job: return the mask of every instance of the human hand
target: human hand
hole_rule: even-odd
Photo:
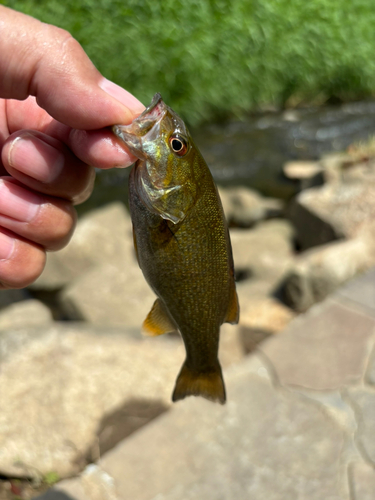
[[[120,145],[107,127],[117,123],[128,124],[145,108],[135,97],[103,77],[96,69],[78,43],[65,31],[4,7],[0,6],[0,261],[0,289],[25,287],[36,279],[44,268],[46,250],[58,250],[67,244],[74,230],[76,215],[73,205],[84,201],[92,192],[94,181],[94,168],[110,168],[116,166],[129,166],[135,158]]]

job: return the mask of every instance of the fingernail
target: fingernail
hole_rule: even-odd
[[[15,244],[15,240],[6,235],[2,233],[0,233],[0,260],[6,260],[10,258],[14,250]]]
[[[15,138],[10,146],[8,154],[8,161],[10,166],[27,175],[35,179],[45,183],[54,181],[59,176],[64,164],[64,157],[62,153],[45,142],[30,133],[25,133]]]
[[[130,109],[135,115],[139,115],[145,108],[143,104],[130,93],[118,85],[104,78],[99,82],[99,86],[107,93],[116,99]]]
[[[30,222],[36,215],[42,204],[42,199],[35,194],[11,182],[7,182],[0,178],[0,215],[4,215],[13,219],[24,222]]]

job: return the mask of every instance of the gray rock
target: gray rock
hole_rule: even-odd
[[[314,248],[300,254],[291,264],[283,282],[283,297],[286,303],[294,309],[301,312],[305,311],[317,302],[322,300],[352,278],[371,268],[375,263],[375,252],[371,240],[359,237],[351,240],[333,243]]]
[[[319,404],[297,394],[274,388],[265,365],[255,356],[227,373],[229,403],[223,407],[198,399],[187,400],[126,440],[99,461],[97,475],[107,474],[112,480],[103,497],[108,499],[112,486],[121,500],[191,500],[201,498],[209,500],[255,499],[280,500],[287,498],[305,498],[311,500],[348,500],[346,467],[341,460],[341,454],[345,446],[345,434]],[[56,492],[69,494],[72,498],[92,500],[86,476],[86,483],[80,478],[62,482],[54,488]]]
[[[99,454],[167,409],[171,404],[171,394],[185,355],[183,344],[178,336],[163,336],[155,338],[144,338],[136,337],[126,330],[114,329],[94,329],[84,325],[54,325],[48,328],[43,328],[11,330],[0,334],[0,444],[0,474],[12,476],[28,476],[39,478],[52,471],[62,477],[75,474],[85,465],[87,456],[96,458],[95,453],[99,445]],[[220,356],[223,367],[231,365],[243,357],[243,351],[236,329],[226,324],[223,328]]]
[[[289,223],[284,220],[273,220],[262,222],[253,229],[246,230],[236,229],[232,229],[230,233],[231,237],[235,269],[237,275],[243,275],[271,282],[275,284],[287,270],[292,262],[293,252],[292,237],[293,231]]]
[[[225,188],[220,187],[219,192],[223,205],[224,210],[228,223],[241,227],[250,227],[259,221],[267,218],[280,216],[283,211],[284,205],[281,200],[274,198],[267,198],[262,196],[256,191],[245,187]]]
[[[122,260],[125,265],[132,258],[133,248],[130,216],[122,203],[116,202],[92,211],[82,217],[78,222],[75,232],[69,245],[60,251],[48,254],[46,266],[42,274],[30,288],[51,290],[60,288],[74,281],[97,265],[115,260]]]
[[[321,245],[340,238],[353,238],[366,228],[375,218],[375,182],[350,182],[346,183],[329,183],[322,187],[312,188],[301,192],[290,206],[288,214],[297,230],[297,239],[302,249],[306,249],[314,246]]]
[[[30,297],[28,293],[25,289],[16,289],[12,290],[0,290],[0,310],[16,302],[20,302],[21,301],[26,300]]]
[[[307,313],[293,320],[283,334],[272,339],[272,342],[266,342],[259,347],[270,361],[281,384],[296,387],[315,390],[333,390],[362,381],[365,373],[370,348],[375,337],[375,319],[330,301],[325,301],[322,305],[316,306]]]
[[[353,500],[373,500],[375,492],[375,472],[374,468],[367,464],[362,462],[358,462],[353,464],[350,468],[350,481],[351,489],[353,493]]]
[[[77,279],[62,292],[60,301],[67,316],[74,320],[84,320],[92,324],[105,326],[110,325],[136,329],[140,331],[142,324],[153,304],[155,296],[146,282],[134,257],[130,260],[122,262],[115,261],[97,266]]]
[[[375,413],[375,390],[365,387],[363,388],[358,388],[348,389],[347,395],[352,405],[357,416],[358,427],[357,436],[357,441],[365,459],[372,462],[372,465],[375,466],[375,443],[374,439],[375,431],[375,421],[374,417]]]
[[[13,303],[0,311],[0,330],[3,330],[28,326],[45,325],[52,322],[53,320],[52,314],[49,308],[39,301],[34,299]]]

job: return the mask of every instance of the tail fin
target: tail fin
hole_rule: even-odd
[[[185,361],[177,378],[175,389],[172,396],[172,401],[175,402],[191,395],[203,397],[211,401],[218,402],[223,405],[226,400],[225,388],[220,365],[218,361],[216,366],[211,372],[205,373],[196,373],[192,371],[187,367]]]

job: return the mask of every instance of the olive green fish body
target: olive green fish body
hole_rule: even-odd
[[[157,195],[147,193],[155,187],[147,187],[145,192],[144,180],[148,176],[146,165],[152,161],[156,164],[160,154],[154,153],[151,158],[141,158],[132,169],[129,185],[129,202],[133,226],[135,244],[139,263],[146,279],[158,298],[143,327],[151,333],[156,334],[178,329],[182,336],[186,350],[186,359],[176,383],[173,400],[181,399],[188,395],[198,395],[224,403],[225,392],[218,355],[220,325],[226,321],[234,323],[238,321],[238,302],[235,287],[232,256],[229,235],[220,199],[209,169],[191,138],[187,136],[190,150],[175,162],[172,156],[170,162],[164,163],[165,177],[169,178],[168,183],[158,184],[156,189]],[[167,132],[168,141],[175,133],[174,129]],[[157,208],[149,201],[156,199]],[[179,170],[173,182],[174,170]],[[169,112],[173,112],[163,104]]]

